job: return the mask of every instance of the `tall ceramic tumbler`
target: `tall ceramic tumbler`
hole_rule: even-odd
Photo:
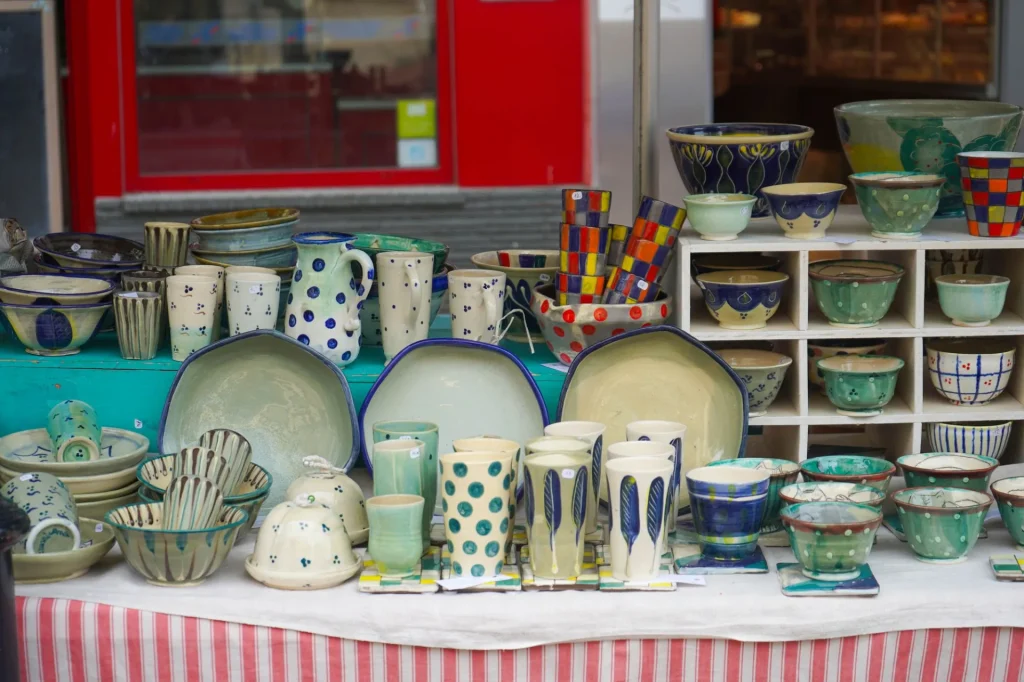
[[[449,308],[451,316],[453,338],[478,341],[496,345],[505,334],[500,328],[503,315],[506,280],[505,273],[489,270],[453,270],[448,274],[449,288]]]
[[[415,495],[422,497],[427,487],[424,480],[422,464],[426,449],[424,442],[414,439],[380,441],[373,444],[372,464],[373,472],[373,491],[375,496],[400,494]],[[434,509],[423,506],[419,522],[422,528],[423,551],[429,548],[431,523]]]
[[[120,291],[113,296],[113,306],[119,347],[122,357],[129,360],[148,360],[155,357],[161,340],[161,323],[164,313],[163,297],[159,293],[151,292],[132,292]]]
[[[587,510],[587,532],[592,533],[597,531],[600,510],[599,501],[602,495],[606,495],[606,478],[603,436],[607,427],[602,423],[590,421],[564,421],[548,425],[544,430],[545,435],[577,438],[586,441],[590,446],[589,452],[592,458],[591,467],[591,484],[589,491],[592,498]]]
[[[498,452],[513,457],[508,481],[502,481],[502,488],[508,493],[508,526],[505,543],[505,553],[508,554],[512,548],[517,508],[517,494],[521,464],[521,455],[522,449],[518,442],[491,436],[484,436],[474,438],[458,439],[453,442],[453,449],[457,452]]]
[[[279,275],[254,272],[231,272],[226,275],[226,297],[229,335],[233,336],[256,330],[275,329],[278,317],[280,298],[281,279]]]
[[[675,449],[671,499],[673,509],[668,513],[669,523],[668,533],[674,531],[681,506],[689,504],[688,493],[685,489],[681,490],[682,484],[682,476],[694,465],[695,449],[684,450],[686,430],[686,426],[679,422],[660,420],[641,420],[626,424],[626,438],[630,441],[651,441],[669,443]]]
[[[433,274],[433,255],[416,252],[387,252],[376,255],[377,273],[377,287],[380,310],[380,321],[384,353],[387,361],[413,342],[427,338],[430,322],[431,283]]]
[[[372,425],[372,438],[374,443],[389,440],[405,440],[414,439],[423,443],[423,454],[420,459],[422,471],[422,488],[426,512],[432,515],[440,513],[437,503],[440,499],[438,475],[438,446],[439,430],[436,424],[423,421],[405,421],[399,420],[378,422]]]
[[[225,269],[219,266],[207,265],[187,265],[174,270],[174,275],[194,275],[215,277],[218,285],[217,300],[212,320],[213,335],[211,340],[216,341],[221,337],[221,326],[223,319],[223,310],[225,299]]]
[[[719,561],[743,561],[756,551],[760,529],[766,508],[770,476],[770,471],[727,466],[695,468],[685,474],[694,524],[704,558]]]
[[[146,265],[168,268],[185,266],[188,254],[190,229],[190,224],[173,222],[146,222],[144,226],[144,245],[145,261]]]
[[[525,503],[531,567],[536,577],[547,579],[574,579],[581,574],[586,533],[586,510],[592,496],[589,492],[591,471],[590,467],[591,459],[587,454],[539,454],[527,456],[524,460]]]
[[[183,361],[191,354],[210,344],[213,339],[213,330],[216,320],[217,299],[220,286],[218,280],[214,276],[192,275],[174,275],[167,278],[167,297],[172,356],[176,360]]]
[[[407,577],[417,572],[424,545],[429,546],[429,534],[424,539],[422,526],[418,522],[424,513],[424,500],[421,496],[406,494],[391,494],[371,497],[365,504],[369,522],[368,552],[373,559],[381,576],[391,578]]]
[[[48,413],[46,429],[51,441],[52,452],[57,462],[77,462],[98,460],[101,455],[102,431],[94,408],[81,400],[67,399],[56,404]]]
[[[492,577],[500,574],[504,566],[506,536],[510,527],[508,511],[509,483],[511,477],[512,455],[507,452],[460,452],[440,455],[440,468],[446,539],[450,556],[452,573],[457,576]]]
[[[670,460],[659,458],[629,457],[609,461],[606,466],[609,486],[610,516],[609,542],[611,550],[611,567],[613,577],[618,580],[634,582],[650,582],[659,576],[665,536],[663,529],[669,484],[673,468]]]
[[[166,270],[153,271],[145,270],[125,272],[121,277],[122,289],[127,292],[148,292],[160,294],[163,310],[158,319],[158,333],[161,343],[167,338],[167,321],[166,280],[169,275]]]

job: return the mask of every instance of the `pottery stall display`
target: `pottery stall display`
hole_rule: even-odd
[[[1019,106],[989,101],[919,99],[895,99],[846,103],[834,109],[841,144],[854,173],[869,172],[911,171],[936,174],[946,178],[940,198],[938,215],[942,217],[962,215],[963,207],[957,157],[962,151],[1013,150],[1021,126],[1022,110]]]
[[[30,522],[24,512],[0,495],[0,651],[4,652],[4,656],[0,658],[0,675],[3,679],[18,680],[22,674],[19,663],[19,655],[21,648],[15,605],[14,581],[11,557],[11,547],[20,541],[30,528]]]
[[[764,416],[778,395],[784,381],[787,370],[792,363],[792,358],[773,352],[750,349],[726,349],[718,353],[740,377],[747,389],[750,417]]]
[[[1012,421],[991,423],[933,423],[926,426],[929,441],[934,451],[975,455],[990,457],[998,460],[1006,450],[1013,425]]]
[[[379,314],[385,361],[389,361],[400,351],[412,343],[427,338],[431,319],[432,280],[434,268],[433,255],[409,251],[393,251],[376,255],[376,267]]]
[[[767,201],[773,216],[787,238],[805,240],[822,239],[834,220],[839,203],[847,188],[844,184],[821,182],[799,182],[770,186],[762,189],[762,194]]]
[[[873,487],[885,493],[896,469],[895,465],[881,458],[852,455],[829,455],[806,460],[800,464],[801,475],[807,482],[828,482],[853,483]]]
[[[915,487],[896,491],[892,496],[909,545],[920,561],[936,564],[953,564],[965,561],[970,550],[976,543],[981,532],[986,514],[993,500],[986,492],[956,488],[934,487]]]
[[[966,275],[981,274],[984,267],[984,251],[976,249],[970,250],[954,250],[930,249],[925,251],[926,279],[926,292],[931,298],[936,294],[934,280],[941,275]]]
[[[583,303],[599,302],[604,293],[606,284],[605,269],[609,244],[610,230],[606,227],[593,227],[562,223],[559,229],[559,269],[555,276],[557,298],[560,305],[577,305]]]
[[[740,458],[742,459],[721,460],[709,463],[708,467],[729,466],[768,472],[770,478],[762,524],[760,529],[760,533],[769,533],[781,530],[783,526],[779,514],[783,503],[780,492],[783,488],[795,483],[800,471],[799,464],[787,460],[764,458]]]
[[[673,465],[669,460],[637,457],[616,459],[607,463],[609,498],[609,541],[611,556],[611,573],[615,579],[625,581],[648,582],[660,575],[665,536],[664,529]]]
[[[881,508],[886,498],[886,493],[878,488],[863,484],[832,481],[807,481],[783,486],[778,492],[782,510],[791,505],[804,502],[838,502],[858,504],[877,508]]]
[[[910,172],[869,172],[851,174],[849,178],[855,189],[861,212],[872,228],[871,235],[883,239],[915,239],[919,237],[938,209],[943,187],[946,181],[946,175]]]
[[[171,275],[166,281],[167,289],[168,317],[171,340],[172,358],[181,362],[213,342],[214,330],[219,323],[216,313],[221,284],[215,275]]]
[[[894,397],[899,374],[905,363],[901,358],[881,355],[868,356],[848,355],[822,359],[817,362],[817,368],[824,378],[826,395],[838,414],[853,417],[870,417],[882,414],[884,408]]]
[[[878,355],[882,353],[886,344],[885,340],[877,339],[843,339],[839,340],[828,340],[808,341],[808,364],[807,373],[810,383],[818,387],[823,394],[825,390],[825,381],[824,376],[817,366],[818,360],[839,356],[856,355]]]
[[[897,459],[896,463],[902,471],[908,488],[934,486],[949,488],[961,488],[985,492],[988,488],[991,475],[999,465],[999,460],[982,456],[936,452],[905,455]]]
[[[954,325],[965,327],[980,327],[987,326],[1002,313],[1010,280],[1004,276],[975,274],[973,275],[939,275],[934,280],[934,284],[937,289],[939,302],[943,314],[950,318]]]
[[[669,445],[673,450],[672,460],[673,464],[673,472],[670,480],[668,522],[667,531],[675,530],[681,504],[688,504],[688,493],[682,485],[682,476],[690,467],[685,460],[684,449],[687,432],[687,425],[680,422],[664,420],[639,420],[625,424],[625,441],[651,441]]]
[[[229,335],[234,336],[251,331],[264,329],[275,330],[279,316],[281,277],[273,273],[231,272],[225,271],[225,294]]]
[[[769,216],[768,202],[759,192],[762,188],[774,185],[792,183],[798,176],[811,143],[814,129],[801,125],[762,123],[717,123],[669,128],[667,132],[671,153],[688,194],[725,193],[742,193],[758,196],[753,217]]]
[[[578,420],[555,422],[544,427],[545,435],[552,438],[572,438],[584,441],[588,446],[587,453],[590,458],[591,481],[588,489],[591,499],[587,509],[587,533],[596,531],[599,512],[599,502],[602,493],[606,491],[605,450],[605,438],[606,426],[602,422]],[[565,451],[574,452],[570,449]]]
[[[144,257],[146,265],[172,269],[186,264],[189,248],[191,227],[188,223],[166,222],[145,222],[144,227]]]
[[[448,273],[449,308],[452,324],[452,337],[456,339],[493,344],[497,344],[507,332],[509,326],[502,327],[503,320],[510,318],[503,313],[506,290],[506,276],[503,272],[488,270],[454,270]]]
[[[425,500],[425,514],[440,514],[440,503],[437,460],[439,441],[439,427],[432,422],[416,421],[389,420],[371,424],[373,444],[391,440],[416,440],[421,443],[422,451],[420,458],[423,482],[421,495]],[[371,460],[367,465],[372,473],[373,465]]]
[[[1014,237],[1018,235],[1024,215],[1024,200],[1021,195],[1024,188],[1024,153],[1009,151],[974,151],[957,154],[964,209],[969,235],[977,237]]]
[[[525,504],[531,567],[535,576],[544,579],[572,579],[578,577],[582,570],[588,506],[594,502],[591,492],[591,457],[585,453],[557,453],[528,455],[524,461]]]
[[[554,283],[559,267],[560,252],[553,250],[502,250],[475,254],[470,259],[477,268],[503,272],[506,276],[506,291],[503,314],[508,315],[514,310],[521,311],[523,319],[512,316],[507,336],[508,340],[525,342],[541,333],[541,328],[536,315],[531,308],[532,291],[538,286]]]
[[[707,310],[723,329],[753,330],[763,328],[779,309],[784,288],[790,277],[785,273],[769,271],[739,271],[715,272],[698,275],[695,280],[702,292]]]
[[[770,476],[769,470],[724,466],[704,466],[688,471],[685,475],[694,524],[704,559],[723,562],[736,562],[747,558],[758,549],[758,540],[767,505]]]
[[[1024,477],[1016,476],[998,480],[991,485],[991,493],[996,502],[1002,520],[1018,551],[1024,551]]]
[[[834,581],[852,580],[860,576],[860,568],[866,563],[874,543],[876,532],[882,521],[882,512],[879,508],[845,502],[804,502],[791,505],[781,512],[781,521],[789,537],[791,546],[804,575],[815,580]]]
[[[757,197],[747,194],[712,194],[687,195],[683,200],[691,227],[705,240],[720,241],[734,240],[747,227],[752,216]]]
[[[130,360],[152,360],[156,355],[160,344],[165,312],[163,296],[159,293],[147,292],[123,291],[115,294],[113,298],[113,307],[119,348],[122,358]]]
[[[1013,371],[1016,348],[1012,339],[991,338],[987,339],[933,339],[926,342],[927,370],[932,385],[939,394],[955,405],[984,405],[998,398],[1008,386],[1010,377]]]
[[[875,326],[884,318],[894,299],[896,291],[905,272],[902,266],[888,262],[844,259],[812,262],[807,269],[818,310],[827,318],[830,325],[842,328],[858,328]]]
[[[426,445],[422,441],[411,439],[396,439],[375,442],[373,446],[373,493],[374,497],[395,495],[414,496],[426,502],[426,498],[430,497],[429,504],[420,503],[420,517],[416,518],[420,529],[419,536],[424,544],[421,548],[421,552],[429,547],[431,525],[434,512],[434,496],[436,492],[436,475],[432,479],[424,474]]]
[[[352,544],[359,544],[368,541],[369,526],[364,495],[359,485],[338,468],[331,466],[327,460],[317,456],[307,456],[302,463],[307,467],[307,473],[291,482],[284,496],[288,501],[298,498],[311,499],[330,508],[342,523]]]
[[[367,512],[371,529],[368,542],[368,553],[375,563],[381,576],[392,578],[406,577],[415,574],[425,547],[429,547],[429,536],[423,537],[424,528],[420,521],[424,514],[424,500],[420,495],[402,494],[374,495],[367,502]]]
[[[563,189],[561,193],[562,199],[562,214],[563,222],[575,225],[598,227],[607,227],[612,196],[612,192],[605,190],[579,189]]]
[[[39,554],[74,550],[80,548],[79,515],[71,492],[63,482],[53,474],[34,472],[9,479],[0,489],[0,494],[21,509],[29,518],[31,527],[27,535],[12,548],[15,553]]]
[[[510,530],[508,501],[515,492],[511,485],[513,455],[507,452],[492,451],[488,452],[469,452],[442,454],[439,459],[445,534],[451,558],[451,569],[454,576],[486,577],[499,575],[504,565],[506,537]]]

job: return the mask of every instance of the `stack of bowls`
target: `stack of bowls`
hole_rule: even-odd
[[[144,263],[144,245],[135,241],[110,235],[94,234],[63,233],[39,236],[33,240],[36,251],[34,262],[37,271],[44,274],[67,274],[104,278],[116,284],[124,272],[141,269]]]
[[[75,354],[92,337],[111,308],[111,298],[116,286],[102,277],[52,274],[30,274],[0,277],[0,310],[28,353],[45,356],[58,356]]]
[[[197,263],[224,267],[236,265],[272,268],[282,277],[282,281],[290,280],[297,258],[297,249],[291,241],[292,232],[299,220],[299,210],[291,208],[264,208],[221,213],[197,218],[191,222],[193,242],[189,248]]]
[[[625,247],[624,254],[620,265],[611,271],[603,299],[605,304],[629,304],[640,303],[654,300],[660,290],[660,284],[674,257],[674,247],[686,215],[685,209],[645,196],[641,198],[637,215]]]

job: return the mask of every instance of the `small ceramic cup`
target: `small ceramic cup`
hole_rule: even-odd
[[[577,438],[586,441],[590,446],[589,453],[591,457],[591,485],[588,489],[592,497],[591,502],[588,506],[587,525],[587,532],[592,533],[597,530],[599,517],[599,503],[600,495],[606,490],[606,473],[604,467],[604,442],[603,437],[607,427],[600,422],[577,420],[555,422],[544,427],[545,436]]]
[[[62,481],[52,474],[38,472],[21,474],[11,479],[0,489],[0,493],[29,516],[31,527],[30,533],[12,548],[15,553],[37,554],[69,551],[80,547],[81,538],[78,526],[78,516],[73,496]]]
[[[377,286],[382,341],[386,362],[390,360],[408,345],[427,338],[430,324],[430,307],[434,261],[433,255],[427,252],[380,252],[376,257]]]
[[[216,306],[213,319],[213,341],[219,340],[221,333],[220,327],[223,319],[222,311],[225,301],[225,269],[219,266],[207,265],[186,265],[174,269],[174,276],[189,275],[215,277],[218,285]]]
[[[171,222],[146,222],[144,226],[144,242],[145,264],[166,268],[175,268],[185,265],[189,250],[189,239],[191,228],[190,224]]]
[[[999,480],[991,484],[991,492],[997,504],[1002,519],[1007,530],[1018,549],[1024,551],[1024,476],[1017,476]]]
[[[778,353],[753,349],[727,349],[719,352],[720,357],[735,371],[745,385],[747,391],[750,417],[764,416],[778,395],[783,383],[787,370],[792,363],[792,358]]]
[[[180,475],[172,479],[164,494],[162,521],[162,529],[183,531],[209,529],[218,525],[215,521],[223,512],[223,493],[220,487],[206,477],[194,475]]]
[[[939,487],[915,487],[896,491],[892,496],[909,545],[921,562],[937,564],[952,564],[966,561],[967,555],[979,538],[987,511],[993,500],[988,494],[980,491]]]
[[[166,339],[167,333],[167,313],[166,280],[170,273],[168,270],[159,269],[155,270],[140,270],[127,272],[121,275],[122,290],[126,292],[147,292],[160,294],[163,312],[158,316],[158,338],[162,341]]]
[[[520,478],[522,450],[518,442],[489,436],[454,440],[452,445],[455,452],[494,452],[511,457],[509,489],[508,498],[508,530],[506,534],[505,550],[506,554],[511,550],[517,509],[517,496]]]
[[[442,501],[447,545],[451,556],[451,568],[454,576],[492,577],[500,575],[504,566],[506,541],[511,529],[508,499],[513,496],[512,473],[513,455],[507,452],[492,451],[488,452],[458,452],[441,455],[439,461],[442,486]]]
[[[440,497],[438,474],[438,453],[439,431],[438,426],[430,421],[380,421],[372,425],[372,439],[374,443],[389,440],[405,440],[414,439],[423,443],[423,454],[420,460],[422,468],[422,495],[425,501],[425,509],[434,514],[442,513],[438,504]]]
[[[373,559],[381,576],[391,578],[406,577],[417,573],[424,547],[429,547],[429,533],[424,539],[421,518],[425,516],[424,498],[418,495],[406,494],[387,494],[373,496],[365,502],[370,528],[367,551]]]
[[[195,352],[209,345],[214,339],[214,328],[217,324],[217,301],[221,287],[216,277],[205,275],[175,275],[167,278],[167,299],[172,355],[174,360],[182,361]]]
[[[524,479],[526,514],[531,567],[536,577],[544,579],[574,579],[581,574],[586,533],[586,508],[591,497],[588,488],[590,484],[590,457],[585,451],[573,453],[548,453],[529,455],[524,459]]]
[[[172,465],[172,470],[175,476],[196,476],[208,479],[223,490],[234,490],[227,488],[227,484],[232,475],[231,468],[227,459],[219,455],[214,450],[198,446],[185,448],[175,454]]]
[[[613,578],[624,581],[650,582],[660,574],[665,535],[666,507],[669,503],[670,485],[673,472],[672,462],[659,458],[634,457],[611,460],[607,463],[609,498],[611,569]]]
[[[954,275],[938,275],[934,280],[942,313],[952,320],[953,325],[967,327],[980,327],[988,325],[1002,313],[1010,280],[1006,277],[994,275]]]
[[[824,378],[826,394],[840,415],[855,417],[868,417],[883,414],[883,409],[894,397],[898,376],[905,363],[900,357],[873,355],[869,356],[847,355],[822,359],[817,362],[817,368]]]
[[[423,472],[423,458],[425,454],[425,442],[414,439],[397,439],[377,442],[373,444],[372,462],[373,472],[373,496],[404,495],[414,495],[424,499],[423,494],[425,487]],[[424,546],[421,551],[429,547],[433,508],[421,507],[422,513],[419,522]]]
[[[119,348],[122,358],[130,360],[150,360],[156,356],[162,336],[162,328],[164,324],[164,304],[162,294],[151,292],[120,291],[113,295],[113,305]]]
[[[804,575],[814,580],[833,581],[846,581],[856,579],[860,574],[860,567],[866,563],[874,542],[876,532],[882,520],[882,511],[876,507],[840,502],[805,502],[791,505],[781,512],[781,521],[789,537],[791,546]]]
[[[670,497],[673,504],[668,531],[675,530],[677,517],[681,508],[689,504],[689,493],[682,484],[682,476],[696,465],[696,444],[690,444],[684,450],[686,430],[686,426],[679,422],[660,420],[640,420],[626,424],[626,439],[630,441],[652,441],[668,443],[675,449],[676,455],[673,460],[674,467],[671,485],[673,493]]]
[[[1020,173],[1024,165],[1024,153],[1009,151],[973,151],[958,153],[956,157],[960,171],[964,210],[969,235],[977,237],[1016,237],[1020,231],[1024,210],[1021,199],[1021,179],[1012,175]]]
[[[449,307],[452,323],[452,337],[461,339],[478,341],[490,344],[497,344],[505,333],[500,329],[503,312],[506,281],[506,275],[502,272],[487,270],[454,270],[449,273]]]
[[[757,197],[740,193],[726,194],[712,193],[691,195],[684,198],[686,213],[691,225],[703,239],[717,241],[734,240],[749,224]]]
[[[772,214],[786,237],[793,239],[810,240],[823,238],[834,220],[839,203],[847,188],[844,184],[821,182],[798,182],[762,187],[761,192],[766,199]]]
[[[95,410],[89,404],[76,400],[64,400],[55,405],[48,414],[46,428],[52,444],[52,454],[56,462],[85,462],[99,459],[102,440],[102,433]]]
[[[769,482],[768,495],[760,532],[769,533],[782,530],[782,524],[779,514],[783,503],[779,493],[781,489],[796,482],[800,472],[799,464],[787,460],[767,458],[745,457],[735,459],[719,460],[711,463],[707,466],[730,466],[769,472]]]
[[[233,272],[226,275],[226,290],[228,326],[231,337],[250,331],[265,329],[275,329],[279,316],[281,278],[276,274]]]
[[[686,473],[686,479],[694,525],[700,542],[702,556],[717,561],[740,561],[750,556],[757,548],[757,543],[766,508],[770,478],[770,471],[729,466],[699,467]]]
[[[230,429],[213,429],[201,434],[198,443],[199,447],[212,451],[226,460],[229,472],[224,480],[223,489],[225,495],[230,496],[245,477],[250,467],[252,452],[251,443],[240,434]]]

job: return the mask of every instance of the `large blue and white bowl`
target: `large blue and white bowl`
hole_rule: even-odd
[[[937,339],[927,343],[927,369],[932,384],[936,391],[955,405],[981,405],[989,403],[999,397],[1007,387],[1014,366],[1016,349],[1012,339],[990,338],[986,339]]]
[[[933,423],[927,425],[927,431],[933,451],[983,456],[998,459],[1002,456],[1009,442],[1013,421],[994,423],[965,423],[961,424],[945,423]]]
[[[103,317],[112,308],[110,301],[104,303],[67,305],[32,305],[0,303],[0,309],[11,328],[28,353],[43,356],[64,356],[78,353],[80,348],[93,337]]]

